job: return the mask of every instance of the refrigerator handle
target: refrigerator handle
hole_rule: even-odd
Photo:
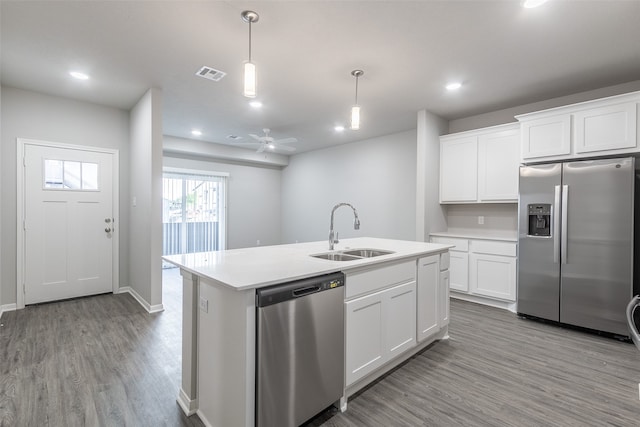
[[[553,251],[553,263],[559,263],[560,238],[559,234],[560,228],[560,212],[561,194],[560,185],[556,185],[555,188],[554,198],[553,221],[552,225]]]
[[[567,249],[568,215],[568,201],[569,185],[562,185],[562,202],[561,213],[562,217],[561,230],[561,254],[562,264],[567,264]]]

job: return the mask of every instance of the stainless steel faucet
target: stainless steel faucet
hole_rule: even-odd
[[[342,206],[346,206],[350,207],[353,211],[354,215],[354,229],[359,231],[360,226],[360,222],[358,216],[357,210],[349,203],[339,203],[332,208],[330,222],[329,245],[329,249],[332,250],[334,249],[334,244],[339,243],[338,236],[337,232],[334,233],[334,213],[338,208]]]

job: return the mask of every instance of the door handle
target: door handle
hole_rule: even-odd
[[[553,214],[552,232],[553,238],[553,262],[558,264],[559,260],[560,240],[559,230],[560,232],[560,212],[561,196],[560,185],[556,185],[555,188]]]
[[[562,264],[567,264],[567,255],[568,251],[567,247],[568,235],[568,201],[569,185],[563,185],[562,192],[562,209],[561,216],[562,214],[561,235],[561,252]]]

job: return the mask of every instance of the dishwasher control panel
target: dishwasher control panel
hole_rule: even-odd
[[[300,298],[320,292],[339,288],[344,286],[345,279],[343,273],[332,273],[327,275],[303,279],[298,281],[285,283],[259,289],[256,292],[256,307],[263,307],[295,299]]]

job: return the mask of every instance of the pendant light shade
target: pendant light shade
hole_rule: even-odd
[[[255,98],[257,93],[256,88],[256,70],[255,65],[251,62],[246,62],[244,65],[244,91],[243,93],[245,97]]]
[[[359,130],[360,126],[360,107],[358,104],[358,81],[359,77],[365,73],[361,70],[353,70],[350,74],[356,78],[355,96],[355,100],[354,104],[351,108],[351,119],[350,130]]]
[[[360,106],[358,105],[353,105],[351,108],[351,120],[350,129],[353,130],[359,130],[360,126]]]
[[[257,94],[257,76],[255,64],[251,60],[251,24],[256,22],[259,20],[259,16],[256,12],[247,10],[242,12],[241,15],[243,21],[249,23],[249,54],[248,61],[244,65],[244,89],[243,93],[245,97],[255,98]]]

